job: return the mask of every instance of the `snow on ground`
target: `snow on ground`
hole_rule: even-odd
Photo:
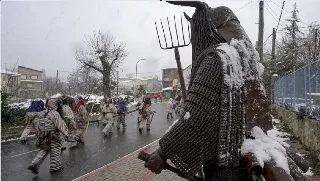
[[[29,99],[23,102],[13,103],[9,104],[10,107],[18,107],[22,109],[26,109],[30,106],[32,101],[35,100],[42,100],[45,104],[46,100],[38,98],[36,99]]]

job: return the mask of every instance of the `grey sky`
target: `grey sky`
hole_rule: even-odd
[[[173,50],[161,50],[159,46],[154,25],[154,21],[159,19],[176,15],[180,16],[184,11],[191,17],[195,8],[176,6],[154,0],[152,1],[113,1],[91,0],[89,1],[1,1],[1,65],[3,70],[5,65],[9,66],[18,61],[18,64],[37,69],[45,69],[47,76],[55,76],[57,70],[66,71],[59,74],[65,78],[72,70],[76,68],[76,61],[74,58],[74,51],[76,47],[83,42],[84,34],[91,34],[95,30],[109,31],[119,41],[125,42],[130,53],[121,67],[126,73],[134,73],[137,60],[142,58],[149,59],[138,64],[138,72],[155,72],[140,74],[140,76],[146,76],[155,74],[160,75],[161,68],[176,67]],[[241,0],[225,1],[219,1],[213,0],[206,2],[212,7],[224,5],[233,9],[240,20],[242,25],[253,42],[257,41],[258,28],[257,24],[258,20],[258,1]],[[299,17],[304,22],[299,25],[305,28],[311,21],[316,21],[320,22],[320,0],[287,0],[285,3],[285,11],[283,13],[281,24],[284,24],[284,20],[290,16],[286,11],[291,12],[295,1],[296,3],[299,10]],[[265,40],[271,33],[273,27],[276,27],[277,23],[268,11],[276,13],[278,18],[281,9],[277,5],[281,6],[283,1],[277,0],[265,0]],[[191,45],[184,48],[179,48],[183,67],[188,66],[191,62]],[[270,38],[266,44],[271,45]],[[155,60],[165,55],[161,60]],[[243,9],[239,9],[248,3]],[[277,37],[281,36],[280,32]],[[279,29],[283,28],[279,25]]]

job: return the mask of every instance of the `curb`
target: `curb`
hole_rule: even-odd
[[[97,171],[102,170],[107,167],[115,163],[120,159],[124,159],[124,158],[128,157],[133,154],[144,149],[149,146],[160,140],[161,138],[158,139],[142,147],[137,150],[126,155],[114,161],[92,171],[79,177],[72,180],[73,181],[79,181],[84,178],[85,178],[89,175]]]

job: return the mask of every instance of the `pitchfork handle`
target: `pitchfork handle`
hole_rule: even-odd
[[[164,169],[170,170],[171,172],[175,173],[181,177],[192,181],[204,181],[203,179],[197,176],[195,176],[191,179],[185,177],[178,169],[171,166],[167,163],[165,163],[165,165]],[[143,151],[141,151],[138,156],[138,159],[142,160],[146,162],[148,161],[151,155]]]

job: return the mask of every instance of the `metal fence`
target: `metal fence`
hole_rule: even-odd
[[[278,77],[278,79],[274,85],[274,102],[279,105],[298,111],[304,110],[305,113],[310,116],[315,118],[320,119],[320,60],[309,64],[303,67],[288,75],[282,77]]]

